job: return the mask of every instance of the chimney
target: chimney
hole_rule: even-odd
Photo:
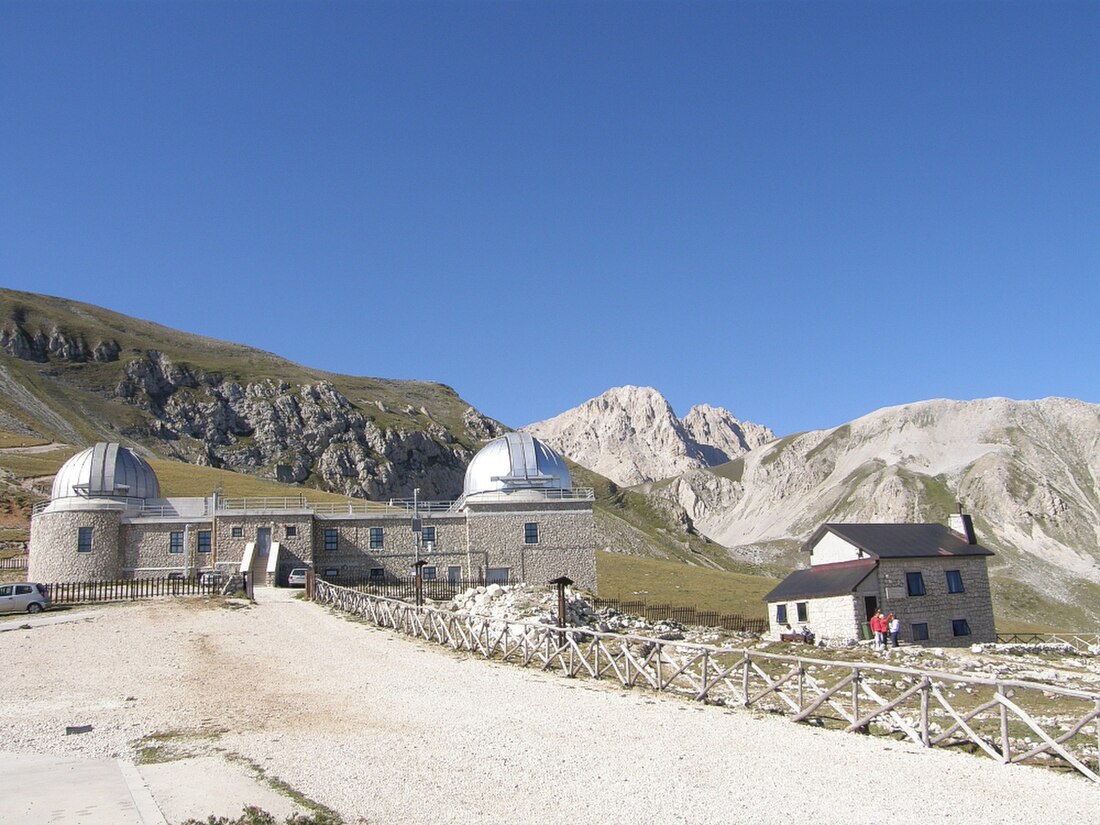
[[[977,544],[971,517],[963,513],[961,503],[957,503],[957,508],[958,512],[949,516],[948,525],[951,530],[965,540],[968,544],[972,545]]]

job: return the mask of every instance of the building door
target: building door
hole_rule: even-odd
[[[269,555],[271,540],[271,527],[261,527],[257,529],[256,548],[256,554],[265,558]]]
[[[872,616],[877,612],[877,596],[864,596],[865,616],[865,620],[869,621]]]
[[[460,580],[461,570],[460,566],[449,566],[447,569],[447,573],[448,585],[457,586]]]

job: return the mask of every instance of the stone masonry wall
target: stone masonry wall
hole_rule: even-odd
[[[381,517],[338,519],[317,519],[313,525],[313,565],[319,571],[338,569],[342,576],[367,576],[372,568],[382,568],[388,577],[411,577],[414,573],[416,539],[409,516],[387,516]],[[470,579],[476,577],[477,560],[473,565],[467,564],[465,518],[461,516],[422,517],[422,527],[434,527],[436,536],[432,552],[421,546],[421,557],[437,568],[437,575],[443,578],[449,565],[462,567],[461,578]],[[337,530],[337,550],[325,550],[325,530]],[[382,528],[382,547],[370,548],[371,528]]]
[[[135,578],[148,577],[162,577],[175,572],[191,573],[210,565],[210,553],[198,553],[198,531],[212,529],[209,521],[150,522],[144,520],[122,524],[121,528],[122,562],[123,571],[128,575],[132,573]],[[186,546],[182,552],[171,553],[170,535],[173,531],[183,533]]]
[[[508,567],[513,580],[542,583],[563,575],[575,580],[577,588],[595,590],[595,528],[591,509],[519,509],[472,511],[467,514],[471,549],[486,554],[489,568]],[[525,544],[525,527],[527,523],[538,523],[538,544]]]
[[[778,606],[785,604],[787,608],[787,623],[795,633],[804,625],[808,626],[818,640],[840,642],[859,638],[859,609],[863,598],[850,595],[812,599],[800,599],[786,602],[768,604],[769,622],[769,636],[777,640],[781,632],[789,632],[776,618]],[[797,618],[797,605],[800,601],[807,604],[807,620],[801,623]]]
[[[54,513],[40,513],[32,519],[29,546],[28,579],[41,582],[65,582],[121,579],[121,551],[119,539],[121,511],[113,509],[91,509],[84,511],[61,511]],[[92,527],[92,548],[90,552],[77,552],[79,527]]]
[[[928,625],[929,639],[920,643],[931,646],[967,646],[974,643],[996,641],[996,636],[989,583],[985,557],[946,557],[881,560],[879,567],[882,590],[880,605],[883,612],[895,614],[901,622],[899,639],[908,642],[913,640],[912,624],[922,622]],[[907,596],[906,574],[910,572],[922,572],[926,592],[924,596]],[[947,593],[947,570],[960,570],[965,593]],[[970,636],[953,636],[952,624],[953,619],[967,619],[971,632]]]

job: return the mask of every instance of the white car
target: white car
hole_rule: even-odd
[[[295,568],[290,571],[287,582],[289,587],[305,587],[306,584],[307,568]]]
[[[17,612],[37,613],[50,607],[51,603],[45,584],[21,582],[0,585],[0,613]]]

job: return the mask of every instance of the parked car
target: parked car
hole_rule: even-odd
[[[307,568],[295,568],[290,571],[287,582],[289,587],[304,587],[306,583]]]
[[[52,606],[45,584],[37,583],[20,582],[0,585],[0,613],[15,612],[37,613]]]

